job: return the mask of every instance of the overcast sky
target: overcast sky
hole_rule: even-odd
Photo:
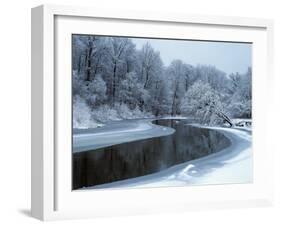
[[[210,65],[214,65],[219,69],[227,73],[237,72],[244,73],[247,69],[252,63],[251,49],[252,45],[251,44],[241,43],[214,42],[198,41],[189,41],[157,39],[132,38],[132,40],[136,45],[137,49],[141,49],[142,46],[148,41],[154,49],[160,52],[161,57],[165,66],[168,66],[172,60],[176,59],[180,59],[186,63],[193,65],[201,64]]]

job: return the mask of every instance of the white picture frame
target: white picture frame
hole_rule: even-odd
[[[33,217],[43,220],[49,220],[137,214],[181,211],[201,209],[218,208],[250,207],[271,205],[273,201],[273,179],[269,176],[272,171],[272,151],[266,137],[268,136],[267,115],[271,102],[265,99],[271,95],[273,72],[273,24],[271,20],[249,18],[212,16],[188,15],[166,13],[140,12],[95,9],[80,7],[49,5],[44,5],[32,9],[32,187],[31,213]],[[208,40],[247,41],[254,43],[253,60],[253,111],[254,117],[253,138],[254,160],[254,184],[241,184],[163,188],[117,190],[78,192],[72,192],[70,187],[71,169],[69,172],[71,150],[69,150],[71,143],[71,85],[71,76],[65,77],[66,81],[62,86],[62,77],[58,75],[71,73],[69,37],[70,33],[92,33],[95,28],[97,34],[160,37],[167,37],[195,39],[206,39],[208,34]],[[114,28],[119,26],[129,28],[125,33]],[[155,28],[159,28],[156,35]],[[63,109],[59,106],[64,105]]]

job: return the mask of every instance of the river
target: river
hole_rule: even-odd
[[[173,128],[175,131],[173,134],[169,135],[140,140],[113,145],[106,147],[89,150],[81,152],[73,153],[72,166],[72,183],[73,189],[77,189],[99,185],[142,176],[158,172],[175,165],[203,157],[223,150],[231,144],[229,139],[221,133],[215,130],[204,128],[200,128],[189,125],[187,120],[169,119],[160,119],[152,122],[157,125]]]

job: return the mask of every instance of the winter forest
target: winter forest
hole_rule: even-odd
[[[251,80],[252,72],[251,65],[243,72],[226,73],[215,66],[207,64],[200,64],[194,65],[179,59],[172,60],[169,65],[164,65],[160,52],[153,48],[149,41],[145,42],[141,48],[137,48],[132,38],[82,35],[73,35],[72,39],[73,99],[73,128],[93,128],[109,121],[125,119],[160,117],[165,116],[185,116],[192,117],[196,122],[206,125],[225,125],[232,127],[234,118],[251,118],[251,89],[252,85]]]
[[[252,93],[251,43],[235,43],[177,40],[133,38],[86,35],[72,35],[72,91],[73,98],[72,189],[94,189],[103,188],[181,186],[204,184],[248,183],[252,182],[251,122]]]

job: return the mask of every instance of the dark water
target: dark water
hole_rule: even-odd
[[[108,147],[73,154],[73,178],[72,185],[74,189],[107,183],[145,175],[157,172],[177,164],[202,157],[219,151],[230,145],[230,141],[225,136],[218,132],[213,130],[198,128],[187,125],[185,120],[178,120],[163,119],[154,121],[155,124],[174,128],[176,131],[173,135],[119,144]]]

